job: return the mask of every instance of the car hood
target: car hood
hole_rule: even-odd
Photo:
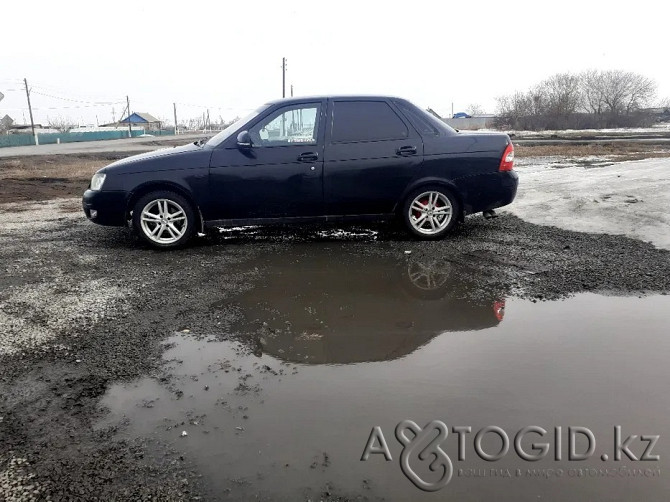
[[[206,147],[193,143],[188,144],[171,148],[166,148],[140,154],[130,156],[116,161],[105,167],[103,171],[113,170],[114,168],[128,165],[148,160],[152,160],[165,157],[176,156],[196,151],[200,151]]]

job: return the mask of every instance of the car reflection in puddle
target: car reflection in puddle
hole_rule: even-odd
[[[237,327],[240,332],[247,333],[260,344],[256,349],[285,361],[313,364],[341,364],[390,360],[405,356],[443,332],[480,330],[496,326],[503,320],[505,300],[502,293],[482,292],[479,284],[480,278],[475,271],[444,259],[408,257],[405,261],[390,257],[352,255],[343,260],[328,252],[308,252],[289,260],[278,257],[266,264],[263,282],[237,300],[245,313],[246,321]]]

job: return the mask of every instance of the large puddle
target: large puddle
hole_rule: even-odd
[[[169,340],[164,356],[168,379],[151,378],[110,388],[102,403],[111,410],[101,426],[129,419],[122,434],[152,436],[168,443],[195,464],[212,498],[226,500],[308,500],[346,495],[389,500],[477,500],[503,498],[510,500],[659,500],[670,491],[670,483],[662,465],[670,452],[666,437],[670,400],[667,390],[670,340],[667,335],[670,296],[616,297],[582,294],[563,301],[535,303],[506,296],[504,292],[487,286],[485,276],[442,259],[388,259],[363,255],[342,260],[332,253],[312,253],[267,259],[258,287],[233,300],[245,317],[230,333],[177,333]],[[209,308],[213,313],[229,304],[212,297]],[[374,427],[378,427],[367,459],[361,459]],[[447,424],[448,436],[437,438],[441,423]],[[570,450],[589,458],[570,460]],[[614,429],[621,426],[618,450]]]

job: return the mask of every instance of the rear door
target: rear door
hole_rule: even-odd
[[[324,197],[327,215],[374,215],[391,213],[405,188],[417,174],[417,170],[423,159],[423,144],[419,135],[396,110],[393,104],[383,99],[356,99],[339,98],[329,100],[324,171]]]
[[[325,100],[288,105],[273,109],[250,126],[248,130],[253,142],[252,148],[246,151],[238,149],[234,138],[213,152],[210,165],[210,197],[212,210],[210,220],[231,219],[282,218],[319,216],[323,214],[323,190],[322,186],[323,170],[324,122]]]

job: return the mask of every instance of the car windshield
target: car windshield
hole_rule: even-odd
[[[216,147],[228,138],[244,124],[250,121],[256,117],[262,112],[267,109],[268,105],[263,105],[250,113],[244,117],[237,120],[214,136],[207,141],[206,145],[212,147]]]

